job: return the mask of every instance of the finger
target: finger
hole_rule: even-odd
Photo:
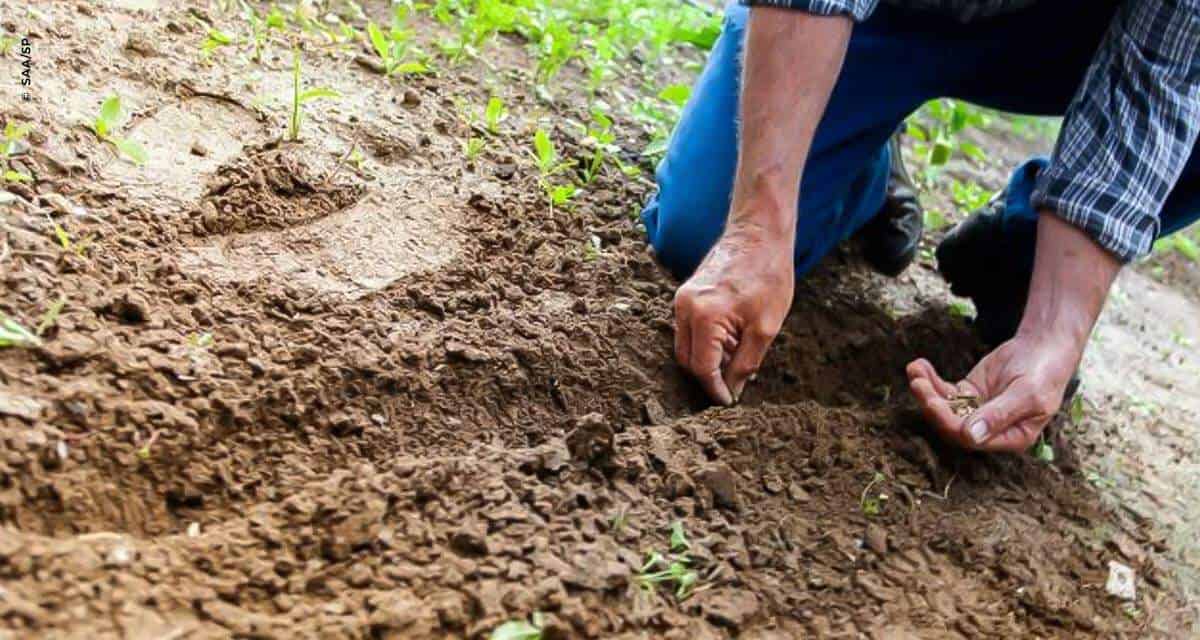
[[[690,370],[691,336],[691,323],[690,314],[684,310],[677,303],[676,307],[675,328],[675,357],[678,364],[686,370]]]
[[[1041,417],[1042,411],[1042,404],[1036,392],[1027,386],[1019,384],[1011,384],[999,394],[987,401],[966,419],[966,432],[972,448],[983,450],[1000,450],[989,446],[990,441],[1024,421]],[[1045,415],[1046,420],[1051,416]]]
[[[940,377],[935,368],[929,361],[923,358],[920,358],[908,364],[906,368],[906,372],[909,378],[910,382],[919,377],[923,377],[929,379],[934,390],[944,398],[950,398],[957,392],[954,386]]]
[[[721,364],[720,366],[722,371],[726,371],[729,365],[733,361],[733,356],[736,352],[738,347],[738,342],[737,338],[728,334],[723,342],[723,350]],[[735,403],[737,394],[735,392]]]
[[[723,405],[732,405],[732,396],[721,374],[721,363],[724,352],[724,340],[726,332],[715,323],[700,321],[693,328],[691,349],[689,360],[691,365],[690,370],[710,397],[715,401]]]
[[[981,450],[993,452],[1024,453],[1030,449],[1036,442],[1039,435],[1049,420],[1027,419],[995,435],[981,446]]]
[[[746,383],[758,370],[774,337],[771,333],[760,330],[747,330],[744,334],[740,343],[724,373],[725,384],[730,389],[735,402],[739,400]]]
[[[952,409],[944,396],[934,389],[933,383],[926,377],[921,376],[914,379],[910,382],[910,389],[915,397],[926,419],[944,439],[964,446],[968,443],[962,427],[963,421]]]

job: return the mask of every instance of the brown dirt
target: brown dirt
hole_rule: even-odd
[[[286,60],[271,59],[258,87],[250,64],[199,65],[194,56],[203,35],[179,2],[149,14],[114,5],[47,3],[25,29],[38,35],[43,104],[0,98],[3,115],[36,124],[35,152],[24,161],[38,180],[2,212],[9,257],[0,264],[0,309],[30,325],[61,295],[67,303],[41,348],[0,352],[0,625],[18,637],[482,637],[503,620],[545,611],[548,637],[1137,637],[1174,634],[1175,593],[1153,529],[1104,510],[1083,478],[1027,460],[962,455],[928,439],[905,394],[903,363],[921,354],[960,374],[979,353],[965,326],[940,307],[903,315],[882,308],[858,266],[840,259],[799,287],[795,308],[763,372],[738,408],[706,409],[698,391],[671,363],[670,281],[654,263],[627,214],[646,196],[646,183],[609,171],[570,208],[547,211],[525,150],[536,111],[579,119],[581,104],[543,105],[515,91],[506,101],[519,117],[474,164],[463,159],[453,95],[481,105],[487,93],[468,72],[408,80],[404,90],[326,50],[307,59],[306,77],[350,96],[335,109],[310,109],[303,142],[278,144],[280,114],[243,106],[287,77]],[[72,124],[105,97],[96,77],[119,87],[138,112],[130,134],[154,153],[150,167],[134,171]],[[692,596],[677,602],[668,589],[642,590],[634,579],[650,551],[667,552],[674,521],[682,521],[698,581]],[[1108,562],[1118,558],[1139,571],[1136,613],[1103,592]],[[76,238],[95,237],[82,255],[58,248],[46,213]],[[125,46],[139,34],[185,44],[177,50]],[[553,131],[567,155],[581,153],[573,126]],[[354,145],[364,149],[363,167],[334,169]],[[61,194],[83,211],[54,211]],[[202,134],[206,154],[187,153]],[[0,0],[7,16],[21,4]],[[584,250],[599,237],[598,257]]]

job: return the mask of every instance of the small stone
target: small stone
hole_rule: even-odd
[[[662,405],[657,399],[649,398],[643,402],[642,407],[643,418],[646,424],[654,426],[666,424],[668,420],[666,412]]]
[[[201,532],[201,525],[197,522],[193,522],[189,524],[186,532],[187,536],[191,538],[195,538],[199,536]]]
[[[190,148],[190,152],[194,155],[201,157],[205,157],[209,154],[209,150],[203,142],[199,140],[194,140]]]
[[[414,90],[410,88],[405,90],[403,96],[403,104],[407,106],[416,106],[421,103],[421,99],[418,93]]]
[[[133,555],[130,549],[123,545],[112,548],[106,556],[105,561],[105,566],[111,568],[115,568],[128,566],[132,561]]]
[[[865,536],[866,546],[876,553],[882,555],[887,553],[888,547],[887,532],[878,524],[872,523],[867,526]]]
[[[39,418],[43,409],[43,403],[36,399],[0,389],[0,414],[18,417],[32,422]]]
[[[740,507],[739,497],[737,493],[736,477],[731,468],[726,463],[711,463],[701,468],[694,476],[697,483],[711,491],[714,501],[717,505],[736,510]]]
[[[1136,599],[1136,581],[1134,572],[1130,567],[1115,561],[1108,562],[1109,573],[1105,588],[1108,593],[1119,598],[1132,601]]]

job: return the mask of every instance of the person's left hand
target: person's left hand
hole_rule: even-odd
[[[998,452],[1024,452],[1035,444],[1040,433],[1059,409],[1066,388],[1081,358],[1082,346],[1063,336],[1019,334],[982,358],[966,378],[955,385],[944,380],[929,361],[920,358],[907,365],[910,388],[927,419],[942,437],[967,449]],[[965,417],[954,411],[952,401],[965,396],[974,397],[980,406]]]

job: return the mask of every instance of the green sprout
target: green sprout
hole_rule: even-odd
[[[571,167],[575,163],[561,161],[558,153],[548,134],[540,128],[535,131],[534,142],[534,157],[539,168],[540,176],[539,183],[545,193],[553,211],[554,206],[561,206],[570,201],[577,194],[577,188],[572,184],[555,184],[549,179],[554,175]]]
[[[486,147],[486,143],[483,139],[472,136],[463,142],[463,151],[468,161],[474,161]]]
[[[333,99],[340,98],[340,94],[332,89],[324,87],[317,87],[304,90],[302,86],[301,71],[301,54],[297,48],[294,52],[293,63],[293,97],[291,115],[289,123],[289,139],[293,141],[299,141],[302,116],[302,106],[311,101],[324,98]]]
[[[83,257],[91,245],[92,239],[90,235],[79,242],[75,242],[65,228],[49,217],[47,215],[47,220],[51,225],[56,239],[62,249],[67,252],[73,253],[78,256]]]
[[[1038,440],[1030,450],[1031,455],[1037,460],[1046,463],[1052,463],[1055,459],[1055,453],[1053,448],[1045,438],[1045,434],[1040,434]]]
[[[488,132],[494,135],[499,132],[499,124],[508,117],[508,112],[502,99],[494,96],[489,99],[485,108],[484,117]]]
[[[933,208],[924,210],[923,217],[924,226],[928,231],[935,232],[941,230],[948,226],[950,222],[942,212]]]
[[[209,28],[207,32],[205,40],[201,43],[201,56],[205,61],[209,60],[214,52],[221,47],[233,45],[236,41],[233,37],[218,29],[214,28]]]
[[[382,29],[373,22],[368,22],[367,32],[371,45],[380,59],[386,76],[391,76],[398,73],[403,74],[426,73],[429,69],[424,63],[416,61],[407,61],[410,51],[412,36],[412,31],[403,28],[398,18],[390,29],[389,33],[385,35]]]
[[[32,129],[29,125],[17,124],[14,120],[10,120],[6,123],[3,135],[3,145],[0,149],[0,155],[5,161],[5,169],[3,175],[4,180],[10,182],[31,182],[33,178],[27,174],[13,169],[8,164],[9,158],[17,153],[20,141],[26,137]]]
[[[254,8],[247,5],[246,10],[247,19],[250,23],[254,47],[253,59],[260,62],[267,43],[270,37],[270,32],[274,30],[285,30],[287,26],[287,17],[274,5],[264,18],[260,16]]]
[[[647,562],[642,566],[635,577],[637,584],[646,591],[651,592],[655,590],[658,585],[663,584],[673,588],[674,595],[679,601],[687,598],[692,592],[699,579],[699,573],[689,568],[690,559],[683,555],[667,557],[656,552],[652,552],[648,556]]]
[[[143,147],[135,141],[117,136],[116,133],[124,123],[127,116],[122,106],[120,96],[113,94],[102,103],[100,112],[92,124],[92,129],[98,139],[113,145],[119,153],[139,166],[144,165],[149,157]]]
[[[59,299],[53,303],[41,317],[35,331],[36,335],[40,337],[44,335],[52,327],[57,324],[58,319],[66,302],[66,297],[61,295]]]
[[[885,477],[882,473],[876,472],[872,479],[864,489],[860,497],[860,508],[864,515],[871,517],[877,516],[882,513],[884,505],[888,498],[887,494],[883,493],[872,493],[872,489],[878,484],[884,481]]]
[[[0,348],[14,347],[27,348],[39,346],[43,343],[39,336],[24,327],[3,313],[0,313]]]
[[[489,640],[541,640],[543,635],[542,630],[544,623],[543,615],[539,612],[534,612],[529,621],[522,619],[510,620],[495,628],[489,636]]]
[[[670,543],[670,547],[671,551],[676,553],[686,551],[690,549],[691,545],[685,533],[682,521],[677,520],[671,524]]]

